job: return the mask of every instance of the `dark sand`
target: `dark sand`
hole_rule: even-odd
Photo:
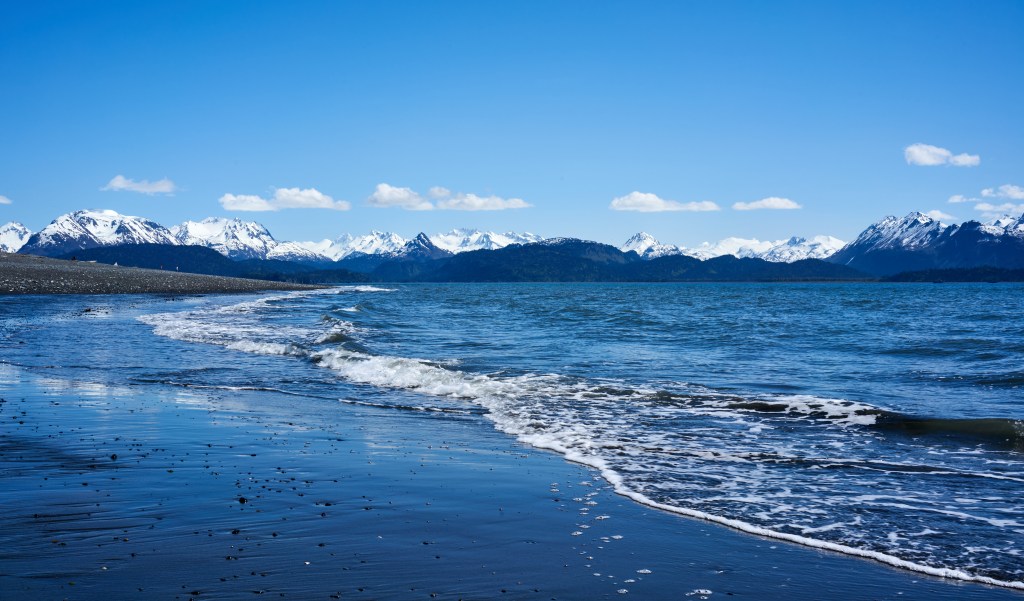
[[[75,261],[69,261],[0,252],[0,294],[115,294],[138,293],[218,293],[251,292],[269,290],[297,290],[319,288],[314,286],[259,280],[192,274],[173,271],[144,269]]]
[[[368,407],[261,391],[213,391],[150,385],[115,387],[69,381],[0,362],[0,596],[4,601],[52,599],[600,599],[967,599],[1022,599],[1018,592],[932,578],[861,560],[741,534],[725,528],[645,508],[612,493],[592,470],[565,462],[560,456],[527,448],[497,432],[480,416],[435,414]]]

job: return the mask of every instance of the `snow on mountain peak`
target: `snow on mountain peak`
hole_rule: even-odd
[[[769,241],[731,237],[712,243],[706,242],[695,248],[690,248],[663,244],[646,232],[641,232],[634,235],[619,248],[624,252],[634,251],[645,259],[679,254],[705,260],[725,255],[731,255],[741,258],[758,258],[774,262],[790,262],[810,258],[825,258],[843,246],[845,242],[830,236],[816,236],[810,239],[799,237],[792,237],[787,240]]]
[[[234,259],[274,259],[308,261],[337,261],[354,254],[404,257],[410,254],[444,255],[477,250],[496,250],[510,245],[535,243],[558,244],[572,239],[557,238],[546,240],[536,234],[509,232],[499,233],[468,228],[458,228],[430,236],[421,233],[410,241],[395,233],[375,230],[361,237],[344,234],[333,240],[325,239],[318,242],[284,242],[276,240],[263,224],[234,218],[209,217],[200,221],[186,221],[169,229],[146,219],[122,215],[113,210],[84,210],[60,216],[35,236],[20,224],[10,223],[0,229],[0,251],[27,248],[26,252],[56,256],[85,248],[135,243],[198,245],[208,247]],[[662,243],[646,232],[638,232],[618,248],[624,252],[634,251],[645,259],[684,254],[703,260],[727,254],[743,257],[755,257],[778,262],[789,262],[807,258],[826,258],[844,245],[841,240],[828,236],[771,241],[733,237],[691,248]],[[877,237],[947,227],[916,211],[901,219],[887,217],[867,230],[862,237],[871,232]],[[1024,218],[1005,217],[989,225],[1017,230],[1024,237]]]
[[[984,223],[983,225],[996,227],[1000,229],[1004,229],[1010,225],[1018,222],[1019,218],[1007,214]]]
[[[248,222],[235,218],[230,219],[210,217],[199,221],[186,221],[170,229],[180,244],[204,246],[214,249],[228,257],[237,259],[264,258],[279,244],[264,226],[255,222]]]
[[[915,211],[902,218],[888,216],[865,229],[851,245],[861,247],[869,248],[873,250],[899,248],[913,248],[926,245],[937,237],[946,229],[950,227],[919,212]]]
[[[437,247],[452,253],[457,253],[476,250],[495,250],[513,244],[527,244],[541,241],[542,237],[529,233],[521,233],[512,232],[498,233],[465,228],[458,228],[446,233],[438,234],[429,237],[431,242]]]
[[[128,244],[178,244],[173,235],[161,225],[144,218],[122,215],[112,210],[82,210],[61,215],[37,233],[31,236],[20,251],[30,253],[57,256],[78,250],[104,246]]]
[[[774,246],[765,253],[760,254],[759,258],[774,262],[792,262],[805,259],[823,259],[829,257],[845,245],[844,241],[831,236],[815,236],[809,239],[800,237],[793,237],[788,240]]]
[[[643,258],[650,259],[664,256],[684,254],[686,250],[677,246],[660,243],[656,238],[645,232],[640,232],[630,237],[619,249],[620,250],[627,253],[631,251],[635,252]]]
[[[1005,234],[1019,238],[1024,237],[1024,213],[1019,218],[1011,215],[1004,215],[996,219],[989,221],[982,225],[982,229],[988,233],[996,236]]]
[[[353,237],[349,244],[349,250],[348,254],[355,252],[366,254],[381,254],[398,251],[407,243],[406,239],[392,232],[383,232],[372,229],[371,234]]]
[[[647,249],[660,244],[658,240],[651,235],[645,232],[638,232],[629,238],[619,249],[624,252],[635,251],[642,256]]]
[[[400,249],[394,252],[386,253],[386,256],[398,259],[426,259],[431,260],[451,256],[451,252],[436,246],[426,234],[421,232],[416,237],[409,241]]]
[[[370,255],[396,253],[408,242],[403,238],[395,233],[372,230],[369,234],[355,237],[346,233],[333,240],[326,239],[319,242],[297,242],[296,244],[308,250],[315,252],[332,260],[337,261],[355,253]]]
[[[323,251],[311,243],[282,242],[275,239],[266,227],[256,222],[244,221],[237,218],[230,219],[210,217],[199,221],[187,221],[170,229],[181,244],[204,246],[211,248],[230,258],[237,259],[270,259],[308,261],[326,261],[331,259]]]
[[[725,255],[731,255],[741,258],[754,258],[770,251],[774,247],[785,242],[783,241],[761,241],[757,239],[747,239],[735,237],[728,237],[713,244],[706,242],[695,248],[684,248],[682,254],[703,260]]]
[[[167,229],[153,221],[140,217],[122,215],[112,210],[83,210],[62,216],[53,223],[59,223],[61,227],[68,226],[73,230],[77,226],[94,237],[103,245],[141,243],[174,244],[174,238]]]
[[[16,253],[26,243],[33,233],[22,224],[18,222],[10,222],[0,227],[0,252]]]

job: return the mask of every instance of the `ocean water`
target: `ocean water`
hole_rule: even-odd
[[[56,377],[115,384],[282,391],[312,415],[337,402],[484,420],[521,441],[595,468],[622,494],[644,504],[761,535],[864,557],[929,574],[1024,588],[1024,290],[1015,285],[751,284],[473,284],[354,286],[311,292],[243,297],[0,297],[0,360]]]

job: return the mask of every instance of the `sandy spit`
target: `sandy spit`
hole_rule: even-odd
[[[67,294],[214,293],[251,292],[269,290],[299,290],[321,288],[317,286],[249,279],[193,274],[172,271],[145,269],[4,253],[0,253],[0,294]]]

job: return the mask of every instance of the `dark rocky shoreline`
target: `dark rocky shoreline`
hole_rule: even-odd
[[[268,290],[301,290],[321,288],[317,286],[260,280],[193,274],[174,271],[133,268],[78,261],[69,261],[26,255],[0,253],[0,294],[71,294],[212,293],[254,292]]]

